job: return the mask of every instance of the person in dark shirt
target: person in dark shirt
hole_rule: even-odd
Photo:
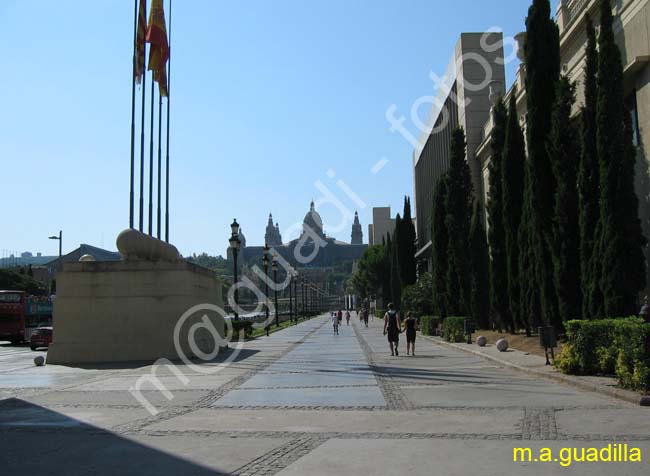
[[[416,318],[409,312],[404,322],[404,327],[406,332],[407,350],[407,355],[414,356],[415,347],[416,333],[418,326],[418,322]]]

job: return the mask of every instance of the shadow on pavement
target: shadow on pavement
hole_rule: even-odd
[[[36,476],[58,474],[70,476],[95,475],[101,476],[126,475],[142,476],[149,475],[224,475],[228,473],[208,468],[143,445],[110,432],[76,420],[42,407],[17,399],[0,400],[0,473],[10,475],[27,474]]]

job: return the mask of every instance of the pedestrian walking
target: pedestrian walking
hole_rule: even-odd
[[[390,303],[388,305],[388,310],[384,316],[384,329],[383,334],[387,336],[392,356],[399,356],[398,349],[400,329],[401,329],[401,322],[399,313],[394,308],[394,304]]]
[[[407,355],[409,355],[409,350],[411,356],[414,356],[415,348],[416,332],[418,328],[418,322],[416,318],[411,314],[413,313],[408,313],[406,318],[404,322],[404,326],[406,334],[407,348]]]
[[[346,311],[345,315],[346,321],[346,325],[349,326],[350,318],[351,316],[349,311]]]
[[[332,316],[331,321],[333,325],[333,331],[335,336],[338,335],[339,335],[339,321],[338,316],[336,313],[332,313]]]
[[[337,315],[339,323],[340,324],[342,323],[343,315],[342,311],[339,308]]]
[[[366,328],[368,327],[369,317],[369,312],[367,308],[364,308],[362,312],[362,317]]]

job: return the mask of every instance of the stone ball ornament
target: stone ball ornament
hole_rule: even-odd
[[[481,347],[485,347],[487,343],[487,339],[486,337],[481,335],[477,338],[476,343]]]
[[[37,366],[43,366],[45,363],[45,358],[42,356],[38,356],[34,358],[34,364]]]
[[[508,342],[506,339],[502,338],[497,341],[496,344],[497,349],[501,352],[504,352],[508,350]]]

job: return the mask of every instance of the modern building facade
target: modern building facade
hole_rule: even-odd
[[[475,194],[480,197],[483,193],[483,184],[480,165],[477,160],[476,150],[483,140],[484,125],[489,118],[491,105],[490,96],[502,95],[505,87],[505,73],[503,57],[503,38],[501,33],[493,32],[479,33],[462,33],[456,45],[445,75],[441,78],[436,97],[427,122],[427,127],[420,138],[419,145],[413,152],[413,166],[416,226],[418,243],[417,257],[423,270],[430,269],[431,249],[431,213],[434,192],[439,180],[448,169],[452,130],[460,126],[466,133],[467,155]]]
[[[393,235],[395,227],[395,218],[391,218],[391,207],[374,207],[372,213],[373,219],[373,223],[368,225],[368,237],[369,245],[382,244],[382,240],[384,240],[388,234]]]
[[[634,140],[637,147],[636,190],[640,204],[639,211],[645,235],[650,237],[650,177],[648,173],[648,156],[646,148],[650,141],[650,0],[619,0],[613,2],[614,28],[617,43],[621,52],[624,69],[626,104],[632,117],[634,129]],[[557,4],[556,17],[560,34],[560,50],[562,71],[576,86],[576,102],[573,112],[576,119],[584,102],[584,80],[586,37],[586,16],[590,17],[598,30],[600,17],[598,0],[562,0]],[[525,129],[526,108],[525,67],[520,64],[514,81],[504,100],[509,101],[512,94],[516,95],[517,111],[521,125]],[[489,143],[493,124],[488,120],[483,127],[482,142],[477,149],[477,156],[483,183],[487,185],[489,178],[489,167],[491,152]],[[515,38],[520,42],[519,61],[523,61],[523,46],[526,34],[522,33]],[[482,202],[484,206],[487,199],[487,187],[483,186]]]

